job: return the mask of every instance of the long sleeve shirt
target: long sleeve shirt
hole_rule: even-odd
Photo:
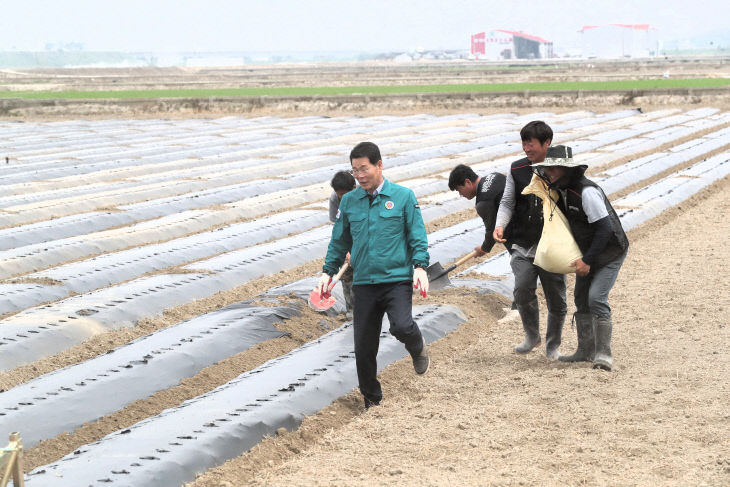
[[[480,248],[485,252],[489,252],[494,245],[493,231],[494,231],[497,212],[503,193],[505,186],[505,175],[496,172],[480,178],[477,186],[476,199],[475,205],[477,213],[483,220],[485,229],[485,238]]]

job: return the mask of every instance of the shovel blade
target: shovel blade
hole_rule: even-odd
[[[448,275],[448,270],[444,270],[440,262],[436,262],[428,267],[426,270],[429,281],[429,290],[439,290],[451,285]]]
[[[311,308],[318,311],[325,311],[329,309],[336,303],[336,299],[331,293],[321,294],[320,289],[316,287],[310,294],[308,301]]]

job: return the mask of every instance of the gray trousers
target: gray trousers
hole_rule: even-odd
[[[353,295],[353,270],[351,266],[343,273],[340,281],[342,284],[343,293],[345,301],[346,308],[346,312],[352,312],[354,300]]]
[[[538,276],[545,295],[548,311],[558,316],[563,316],[567,313],[566,296],[566,283],[564,275],[549,272],[533,264],[534,258],[526,257],[519,252],[511,252],[510,264],[514,275],[515,283],[513,294],[515,304],[519,307],[537,306],[536,290]]]
[[[618,273],[627,254],[627,251],[624,254],[605,265],[595,270],[592,268],[587,276],[577,276],[575,285],[574,296],[574,300],[578,313],[586,313],[596,315],[607,315],[611,313],[611,309],[608,303],[608,297],[609,293],[616,281]]]

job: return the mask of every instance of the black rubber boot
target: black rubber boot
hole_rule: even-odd
[[[565,319],[565,315],[560,315],[553,313],[548,313],[547,321],[546,340],[546,356],[550,359],[555,360],[559,358],[558,349],[561,343],[562,331]]]
[[[558,359],[563,362],[580,362],[584,361],[589,362],[593,361],[595,350],[595,344],[592,314],[586,313],[575,313],[573,316],[576,326],[578,342],[578,347],[574,354],[567,356],[559,356]]]
[[[423,340],[423,345],[421,351],[417,354],[411,356],[415,372],[419,375],[425,374],[429,368],[430,362],[430,358],[428,352],[427,346],[424,337]]]
[[[594,315],[593,318],[595,338],[595,356],[593,362],[593,368],[600,368],[604,370],[611,371],[613,360],[610,345],[612,334],[612,319],[609,313],[604,315]]]
[[[364,397],[364,406],[366,410],[370,408],[370,407],[377,406],[380,404],[380,400],[373,400],[369,399],[366,397]]]
[[[518,305],[518,309],[522,321],[525,338],[523,342],[515,347],[515,352],[521,354],[526,354],[541,343],[541,339],[539,329],[539,311],[536,299],[535,301],[527,305]]]

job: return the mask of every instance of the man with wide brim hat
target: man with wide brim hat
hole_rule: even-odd
[[[568,146],[560,145],[552,146],[547,149],[544,161],[535,163],[532,165],[535,167],[567,167],[565,168],[580,167],[587,168],[587,164],[578,164],[573,158],[572,148]]]
[[[566,216],[572,233],[583,255],[571,265],[576,268],[576,281],[574,295],[576,310],[575,316],[579,347],[573,355],[558,357],[563,362],[593,361],[593,368],[611,370],[613,361],[610,345],[612,333],[611,309],[608,303],[608,296],[627,253],[629,244],[617,214],[602,189],[596,183],[583,176],[588,166],[574,161],[571,147],[559,145],[549,148],[544,161],[532,165],[534,169],[559,195],[556,203]]]

